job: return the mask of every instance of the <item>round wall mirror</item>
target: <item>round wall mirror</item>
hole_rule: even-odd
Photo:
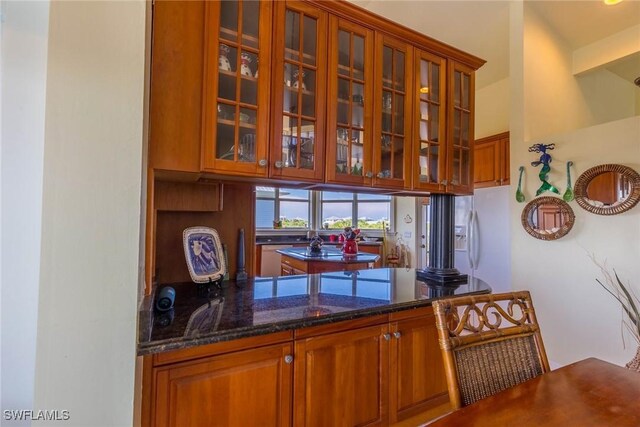
[[[634,170],[626,166],[615,164],[604,164],[589,169],[580,175],[575,185],[575,200],[582,208],[590,212],[601,215],[615,215],[626,211],[634,207],[640,200],[640,175]]]
[[[524,228],[530,235],[538,239],[545,240],[556,240],[566,235],[572,228],[575,220],[575,216],[573,211],[569,205],[561,199],[553,197],[541,197],[533,200],[524,207],[521,217],[521,221]]]

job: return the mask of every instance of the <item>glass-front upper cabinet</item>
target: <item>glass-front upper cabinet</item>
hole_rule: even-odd
[[[444,192],[447,184],[447,167],[446,158],[447,154],[446,133],[446,101],[447,97],[446,76],[446,59],[416,49],[415,59],[414,116],[413,127],[414,131],[413,160],[413,188],[427,191]]]
[[[322,181],[324,173],[324,139],[327,64],[326,53],[327,14],[308,3],[297,1],[275,1],[275,59],[273,65],[273,94],[274,98],[273,119],[273,128],[270,165],[271,176],[316,181]]]
[[[206,29],[205,34],[206,64],[205,71],[203,153],[203,166],[205,170],[239,175],[266,176],[268,171],[267,151],[269,126],[268,117],[270,86],[271,38],[272,2],[232,0],[206,2]]]
[[[448,166],[449,170],[447,192],[457,194],[473,194],[473,166],[474,112],[475,75],[473,69],[465,65],[449,60],[449,129]]]
[[[376,37],[376,59],[374,121],[375,134],[373,140],[373,185],[377,187],[384,187],[409,189],[411,185],[411,135],[413,72],[413,47],[382,34],[378,33]]]
[[[328,115],[327,126],[327,150],[326,181],[330,182],[369,186],[373,175],[371,160],[372,149],[373,75],[374,33],[358,24],[332,16],[329,25]]]

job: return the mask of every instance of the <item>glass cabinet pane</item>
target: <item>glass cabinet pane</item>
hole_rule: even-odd
[[[295,60],[299,60],[299,20],[300,14],[291,10],[287,10],[285,16],[285,58]]]
[[[374,156],[378,156],[375,164],[377,169],[373,171],[377,179],[391,179],[404,181],[405,168],[404,164],[406,155],[404,146],[406,113],[405,108],[406,97],[405,84],[406,53],[395,45],[383,43],[381,48],[382,54],[382,62],[377,69],[382,70],[380,78],[382,79],[382,91],[378,94],[380,102],[379,116],[380,130],[380,142],[379,149],[374,149]],[[396,183],[387,182],[391,185],[396,186],[400,185],[405,186],[404,182]]]
[[[345,75],[350,75],[351,51],[351,35],[347,32],[339,29],[338,38],[339,42],[338,51],[338,73]]]
[[[419,105],[418,109],[419,119],[418,127],[419,149],[418,155],[419,169],[418,179],[422,184],[439,184],[439,158],[445,154],[441,145],[440,108],[442,107],[440,103],[440,64],[424,57],[419,58],[419,70],[417,94]]]
[[[364,80],[365,53],[365,42],[364,37],[357,35],[353,35],[353,77],[360,80]]]
[[[238,20],[238,14],[239,5],[237,1],[225,1],[220,3],[220,38],[224,39],[235,40],[237,39]]]
[[[242,27],[242,44],[257,49],[258,47],[260,5],[258,1],[247,1],[245,0],[242,5],[243,18]]]
[[[383,87],[391,87],[393,79],[393,64],[392,60],[393,54],[393,49],[387,46],[383,47],[382,71]]]
[[[452,147],[453,154],[450,167],[452,168],[451,181],[452,185],[464,186],[468,187],[472,185],[471,174],[471,141],[473,133],[473,129],[471,129],[471,80],[472,76],[471,73],[454,68],[453,78],[454,87],[452,113],[453,120]]]
[[[317,99],[316,94],[318,71],[316,67],[318,22],[316,17],[308,15],[302,11],[287,7],[285,11],[284,46],[284,71],[282,149],[282,168],[315,170],[314,155],[317,113],[316,108]]]
[[[304,16],[303,27],[304,31],[303,40],[303,63],[311,65],[316,65],[316,59],[317,51],[316,53],[317,37],[317,20],[314,18],[308,16]]]
[[[218,60],[217,75],[218,79],[216,107],[216,142],[215,155],[217,159],[241,162],[256,162],[256,136],[257,126],[258,86],[260,2],[244,1],[224,1],[219,3],[220,13],[219,43],[217,44]]]
[[[395,84],[395,89],[401,91],[405,91],[405,53],[396,49],[394,61],[395,69],[395,76],[394,80]]]

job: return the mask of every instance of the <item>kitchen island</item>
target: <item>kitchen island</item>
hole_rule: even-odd
[[[431,302],[438,297],[491,292],[489,286],[479,279],[471,279],[464,285],[442,287],[416,278],[416,270],[383,268],[283,277],[253,278],[241,285],[229,282],[220,288],[189,283],[175,284],[176,302],[172,312],[153,313],[153,296],[145,297],[140,315],[139,354],[144,355],[143,410],[144,426],[188,425],[387,425],[446,402],[448,398]]]
[[[369,253],[361,252],[351,255],[346,255],[340,250],[333,248],[321,248],[319,252],[314,252],[308,247],[293,247],[280,249],[275,252],[281,253],[281,275],[284,276],[300,274],[311,274],[335,271],[349,271],[373,268],[375,262],[381,259],[379,255]]]

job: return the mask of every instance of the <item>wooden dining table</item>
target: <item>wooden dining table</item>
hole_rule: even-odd
[[[429,424],[428,427],[439,427],[450,426],[461,427],[542,426],[613,427],[640,426],[640,373],[623,368],[595,358],[589,358],[549,372],[455,411]]]

